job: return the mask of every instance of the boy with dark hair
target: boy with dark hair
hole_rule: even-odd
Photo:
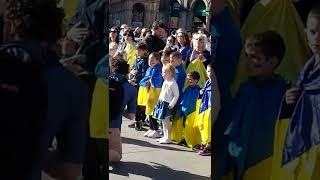
[[[248,60],[247,65],[250,77],[246,82],[242,83],[236,96],[233,109],[231,123],[225,133],[229,138],[228,151],[232,158],[234,165],[235,179],[258,179],[253,175],[258,172],[264,174],[264,179],[270,179],[269,175],[271,167],[270,158],[273,152],[274,128],[278,113],[278,107],[280,106],[281,100],[287,86],[285,81],[280,76],[275,74],[274,72],[281,62],[285,53],[285,45],[281,36],[275,32],[271,31],[259,33],[247,38],[245,45],[245,50]],[[264,163],[261,169],[260,163]]]
[[[320,122],[319,110],[320,94],[320,45],[320,3],[314,5],[308,15],[306,25],[306,34],[308,43],[313,55],[305,65],[301,71],[295,86],[286,91],[284,102],[282,102],[280,116],[275,129],[274,157],[272,167],[271,179],[280,180],[288,174],[290,174],[290,178],[285,178],[289,180],[295,179],[312,180],[320,179],[319,169],[320,155],[319,147],[320,140],[319,136]]]
[[[170,54],[170,62],[175,68],[175,78],[178,84],[179,88],[180,95],[181,94],[182,94],[183,85],[184,85],[186,77],[186,73],[183,67],[182,62],[182,54],[179,52],[177,51]]]
[[[134,77],[128,81],[131,83],[132,84],[139,90],[139,84],[140,82],[144,77],[149,67],[148,62],[148,48],[146,44],[142,42],[141,42],[135,47],[137,47],[136,54],[137,54],[137,58],[135,61],[129,76]],[[141,106],[137,105],[136,115],[135,120],[136,122],[132,124],[128,125],[128,127],[133,128],[134,128],[139,131],[142,130],[142,121],[145,120],[146,116],[145,115],[145,110],[144,106]]]

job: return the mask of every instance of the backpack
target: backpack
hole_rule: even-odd
[[[0,46],[0,93],[1,137],[0,141],[2,145],[0,152],[0,158],[6,165],[3,176],[7,176],[11,179],[22,179],[26,177],[30,170],[32,164],[37,156],[39,148],[37,148],[40,144],[39,140],[41,131],[41,125],[46,118],[47,106],[47,84],[44,77],[45,67],[40,59],[42,51],[38,51],[37,48],[30,48],[34,45],[17,42]],[[31,58],[24,58],[28,56]]]
[[[124,90],[123,85],[125,82],[125,80],[120,80],[116,77],[112,76],[109,76],[109,116],[109,120],[112,121],[116,119],[120,115],[121,118],[122,114],[121,114],[123,110],[122,108],[123,104]]]

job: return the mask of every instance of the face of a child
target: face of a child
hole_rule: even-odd
[[[306,32],[308,43],[310,48],[314,54],[320,54],[320,16],[316,16],[310,15],[308,18],[307,23],[307,27]]]
[[[193,79],[192,76],[188,75],[187,78],[187,82],[188,86],[194,87],[196,84],[197,86],[198,80]]]
[[[136,51],[137,56],[140,57],[144,57],[146,52],[145,50],[141,49],[138,48]]]
[[[211,66],[207,66],[207,69],[206,70],[208,78],[211,79],[211,69],[212,71]]]
[[[149,56],[148,64],[150,67],[154,67],[155,65],[159,64],[159,61],[152,55]]]
[[[245,51],[247,58],[247,67],[249,71],[250,76],[254,77],[263,78],[267,77],[273,74],[273,71],[275,67],[274,61],[273,61],[269,58],[268,60],[266,57],[262,52],[261,48],[250,46],[252,47],[247,46],[245,47]]]
[[[173,46],[174,44],[174,39],[172,37],[168,37],[167,42],[168,47],[169,46]]]
[[[173,78],[173,75],[171,71],[169,70],[167,70],[163,68],[162,71],[162,76],[164,80],[169,80]]]
[[[170,62],[172,65],[176,67],[177,66],[181,65],[182,61],[183,60],[177,57],[174,57],[170,56]]]
[[[170,57],[168,56],[163,55],[162,57],[161,55],[161,61],[163,65],[169,64],[170,62]]]

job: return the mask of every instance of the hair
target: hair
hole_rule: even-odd
[[[246,47],[250,47],[251,46],[260,48],[265,57],[268,59],[272,57],[276,57],[279,61],[277,65],[275,66],[277,67],[279,66],[285,54],[286,49],[284,40],[283,39],[279,33],[272,31],[266,31],[264,32],[255,34],[247,38],[246,43]]]
[[[167,64],[163,66],[163,70],[166,72],[168,72],[168,71],[172,73],[174,76],[175,72],[175,67],[174,66],[170,64]]]
[[[129,73],[129,65],[122,57],[118,56],[117,57],[113,57],[111,61],[111,68],[115,70],[113,71],[117,74],[126,75]]]
[[[139,42],[136,46],[137,49],[148,50],[148,45],[147,44],[143,42]]]
[[[170,54],[171,58],[177,58],[181,60],[182,60],[182,54],[180,52],[176,51],[172,53],[171,52],[171,56]]]
[[[152,25],[152,30],[155,30],[161,28],[166,29],[166,26],[163,22],[159,21],[154,21]]]
[[[206,44],[208,43],[208,39],[206,35],[205,34],[195,33],[193,36],[192,42],[193,44],[194,43],[195,39],[199,38],[203,39],[204,43],[204,51],[206,48]],[[192,48],[193,47],[195,47],[193,45],[192,43]]]
[[[170,37],[175,41],[172,43],[175,43],[176,39],[177,38],[172,35],[170,35],[169,37],[168,35],[168,39]]]
[[[309,13],[308,16],[318,16],[320,19],[320,3],[315,3],[312,7],[312,8]]]
[[[152,56],[155,57],[157,61],[161,62],[161,57],[159,53],[157,52],[153,52],[148,56]]]
[[[197,71],[193,71],[189,73],[186,75],[192,77],[192,79],[199,81],[200,79],[200,75]]]
[[[117,28],[116,27],[112,27],[110,30],[110,32],[112,28],[113,29],[117,31],[117,36],[115,40],[115,41],[118,45],[120,41],[119,34],[119,32]],[[109,38],[109,42],[111,42],[112,41],[110,36]]]
[[[166,56],[166,57],[170,56],[173,52],[170,47],[165,47],[163,50],[159,51],[159,54],[162,56]]]
[[[199,31],[197,31],[198,33],[201,32],[200,34],[205,34],[208,38],[210,35],[210,33],[205,29],[207,28],[203,28],[203,27],[197,30]]]
[[[19,36],[23,37],[27,37],[42,41],[45,41],[49,43],[56,43],[63,35],[63,22],[65,15],[64,10],[57,7],[58,0],[7,0],[8,8],[7,6],[8,15],[8,19],[14,22],[16,32]]]
[[[140,27],[136,27],[134,31],[134,36],[139,38],[141,34],[141,28]]]

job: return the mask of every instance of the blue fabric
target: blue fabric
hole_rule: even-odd
[[[128,82],[126,82],[123,84],[124,92],[123,103],[121,111],[121,114],[117,115],[117,118],[111,121],[110,120],[109,128],[121,128],[122,120],[122,116],[124,112],[125,107],[127,106],[127,112],[130,113],[134,113],[136,112],[137,96],[137,89],[132,85]],[[121,80],[125,78],[125,76],[121,75],[115,75]]]
[[[176,67],[175,68],[175,79],[178,85],[179,90],[179,94],[182,94],[182,90],[186,79],[186,73],[182,65],[182,64]]]
[[[274,131],[275,123],[277,119],[278,111],[281,101],[286,89],[286,83],[282,78],[278,77],[273,79],[264,81],[260,81],[252,79],[244,83],[240,86],[232,113],[232,121],[225,133],[230,139],[228,150],[234,161],[237,168],[238,176],[234,179],[242,179],[243,173],[250,167],[272,155],[273,149]]]
[[[95,71],[96,77],[102,79],[108,84],[109,79],[106,77],[109,77],[109,56],[107,53],[107,55],[103,57],[101,61],[97,64]]]
[[[134,79],[136,83],[137,82],[138,83],[144,78],[149,67],[148,62],[148,58],[146,57],[142,58],[138,58],[136,59],[132,68],[132,69],[137,71],[137,73]]]
[[[185,62],[187,59],[187,54],[191,48],[189,45],[187,45],[185,46],[180,48],[180,52],[182,55],[182,60]]]
[[[185,90],[181,97],[181,102],[179,108],[178,114],[178,118],[181,118],[179,117],[183,116],[185,120],[187,116],[196,110],[196,105],[197,99],[200,89],[200,87],[198,86],[190,87],[189,85]]]
[[[164,80],[163,81],[162,74],[162,65],[160,64],[158,64],[154,67],[150,67],[148,68],[144,78],[140,81],[139,85],[143,87],[146,87],[146,84],[149,79],[150,81],[152,89],[153,88],[161,88]]]
[[[314,57],[309,60],[302,71],[298,80],[297,85],[302,91],[300,96],[298,100],[290,121],[286,138],[283,150],[282,164],[286,164],[310,149],[320,143],[320,110],[319,106],[320,102],[320,64],[315,66],[316,61]]]
[[[211,107],[211,81],[212,80],[208,79],[205,84],[204,87],[204,91],[203,93],[201,102],[199,112],[200,113],[204,112],[206,110]]]
[[[163,120],[168,117],[171,117],[172,115],[171,111],[168,107],[169,105],[170,104],[164,101],[160,100],[159,100],[156,105],[153,113],[153,118],[157,119],[158,120]]]

